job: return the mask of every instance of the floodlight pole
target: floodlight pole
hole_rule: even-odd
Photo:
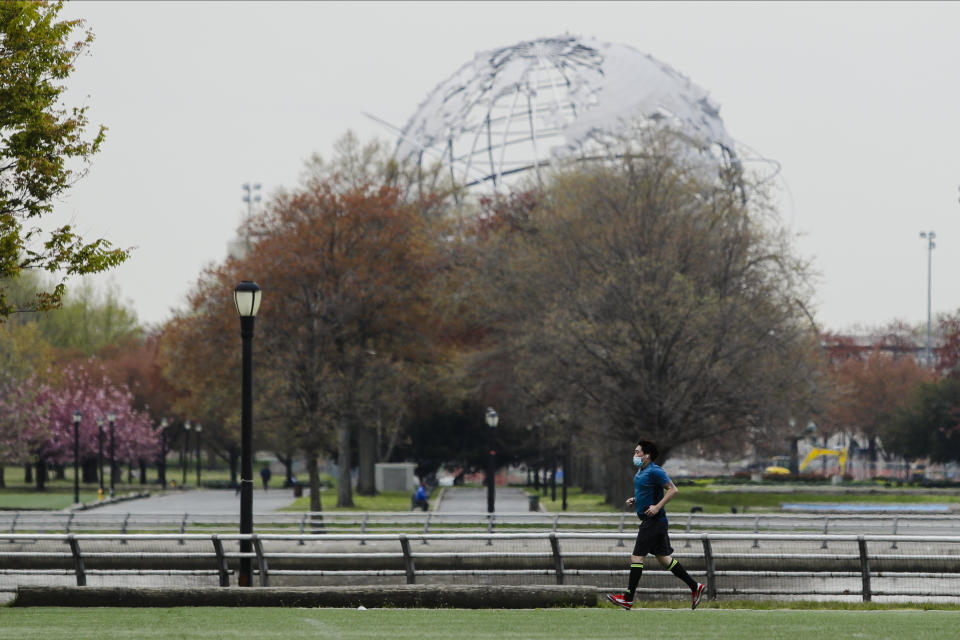
[[[926,363],[929,368],[933,368],[933,362],[931,346],[931,293],[932,271],[932,252],[936,245],[934,241],[936,235],[934,231],[920,232],[920,237],[927,240],[928,248],[928,270],[927,303],[927,324],[925,353]]]

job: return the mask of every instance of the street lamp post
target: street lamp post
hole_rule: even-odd
[[[933,368],[933,363],[931,347],[931,308],[932,252],[936,245],[934,241],[936,235],[933,230],[928,232],[920,232],[920,237],[927,240],[928,258],[928,275],[927,298],[927,325],[925,354],[927,367]]]
[[[187,453],[188,449],[189,433],[191,429],[191,424],[189,420],[184,421],[184,429],[181,456],[182,478],[181,486],[186,486],[187,470]]]
[[[201,485],[201,439],[202,425],[198,423],[195,428],[196,436],[196,466],[197,488],[199,489]]]
[[[78,463],[79,459],[79,426],[82,415],[81,411],[77,410],[73,413],[74,439],[74,503],[79,505],[79,467]]]
[[[98,431],[98,464],[99,486],[99,494],[98,498],[102,500],[104,489],[103,464],[103,442],[104,436],[103,427],[104,421],[102,417],[97,419]]]
[[[115,495],[115,473],[116,469],[115,450],[115,414],[111,411],[107,416],[109,427],[109,443],[110,449],[109,453],[110,457],[110,496],[112,499]]]
[[[251,281],[242,281],[235,287],[234,299],[241,323],[242,353],[241,449],[241,475],[240,534],[253,534],[253,527],[252,414],[252,341],[254,333],[254,323],[261,301],[261,291],[258,285]],[[251,560],[248,556],[252,547],[251,539],[242,539],[240,543],[241,553],[245,555],[240,559],[239,586],[247,587],[252,586]]]
[[[165,491],[166,485],[167,444],[167,428],[169,425],[169,421],[165,418],[161,420],[160,427],[160,436],[161,452],[158,470],[158,479],[161,489]]]
[[[488,407],[485,418],[488,429],[488,458],[487,481],[487,512],[492,514],[495,510],[495,439],[496,429],[499,418],[497,413],[492,407]]]

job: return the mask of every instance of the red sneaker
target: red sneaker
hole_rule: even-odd
[[[611,602],[627,610],[630,610],[632,606],[632,600],[627,600],[623,594],[609,594],[605,597]]]
[[[697,588],[691,592],[692,602],[692,609],[696,609],[700,602],[705,589],[705,585],[701,583],[698,583]]]

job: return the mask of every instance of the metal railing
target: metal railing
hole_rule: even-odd
[[[632,530],[637,522],[633,513],[545,513],[541,512],[492,514],[471,512],[277,512],[255,516],[256,530],[266,533],[440,533],[482,530],[489,532],[534,531],[573,531],[613,530],[619,532]],[[671,530],[675,532],[714,531],[751,531],[757,533],[769,533],[802,531],[825,534],[837,533],[947,535],[960,531],[960,515],[897,514],[798,514],[788,513],[710,514],[694,512],[688,514],[671,514]],[[123,533],[140,532],[163,533],[231,533],[238,531],[239,515],[181,514],[99,514],[93,511],[70,512],[0,511],[0,533]]]
[[[0,589],[10,591],[22,584],[57,584],[67,580],[81,587],[91,583],[106,586],[155,586],[156,577],[190,586],[229,586],[241,558],[251,558],[258,585],[425,583],[546,584],[587,584],[603,588],[622,588],[626,579],[629,551],[622,543],[633,539],[633,532],[525,532],[521,533],[315,534],[39,534],[12,533],[0,537]],[[897,599],[956,601],[960,590],[960,536],[715,533],[671,533],[678,557],[696,579],[705,583],[709,597],[841,598],[868,601],[880,596]],[[684,586],[651,561],[638,591],[641,597],[684,592]],[[241,553],[240,540],[251,540],[253,552]]]

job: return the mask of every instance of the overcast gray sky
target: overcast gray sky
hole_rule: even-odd
[[[329,157],[333,142],[350,128],[365,139],[390,133],[361,114],[366,111],[401,127],[429,92],[479,51],[565,32],[629,45],[667,63],[710,92],[733,139],[782,164],[782,215],[800,237],[797,247],[818,270],[816,317],[825,329],[881,325],[895,319],[926,323],[927,248],[918,232],[935,230],[932,297],[934,314],[960,309],[960,90],[960,3],[612,3],[592,2],[546,3],[74,2],[62,14],[85,18],[97,39],[70,81],[71,100],[89,103],[91,121],[110,127],[104,149],[95,159],[90,173],[56,209],[57,222],[74,221],[81,231],[135,249],[132,259],[109,276],[145,323],[160,323],[180,306],[205,265],[221,260],[244,212],[242,182],[262,182],[265,197],[279,187],[296,185],[305,159],[316,152]]]

